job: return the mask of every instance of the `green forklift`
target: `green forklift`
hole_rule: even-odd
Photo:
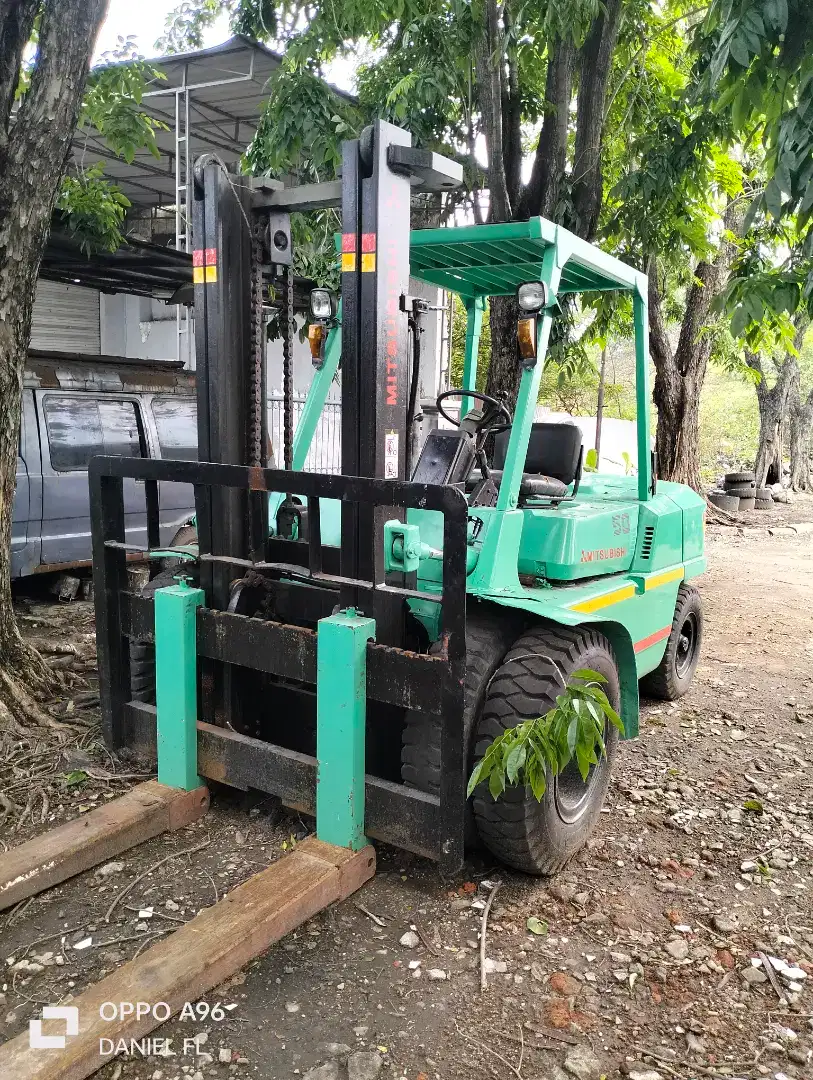
[[[104,732],[111,748],[145,754],[162,753],[182,785],[202,778],[278,796],[286,806],[317,815],[321,838],[353,848],[371,836],[439,861],[446,873],[460,869],[466,844],[481,843],[506,865],[533,874],[553,874],[583,845],[602,807],[619,737],[612,725],[606,731],[606,753],[583,780],[574,762],[550,779],[541,803],[523,786],[511,786],[495,801],[482,784],[467,801],[466,778],[496,736],[549,710],[576,670],[598,671],[629,739],[638,734],[639,691],[670,700],[687,692],[698,662],[703,628],[700,596],[690,581],[704,571],[704,501],[688,487],[658,480],[651,446],[646,276],[547,220],[410,231],[410,199],[415,191],[448,191],[462,179],[459,164],[412,146],[410,134],[381,121],[344,144],[341,181],[291,188],[230,177],[219,160],[201,159],[194,170],[194,256],[199,462],[97,458],[91,465],[95,589]],[[624,477],[587,471],[579,426],[534,420],[551,327],[563,297],[610,290],[630,293],[634,311],[637,415],[637,472]],[[293,424],[293,286],[290,213],[327,206],[341,208],[341,296],[314,289],[309,332],[315,374],[295,432]],[[416,403],[422,321],[433,315],[425,299],[410,294],[410,277],[461,296],[468,314],[463,386],[439,394],[436,409],[445,422],[419,441]],[[515,408],[476,390],[479,335],[488,297],[515,295],[518,305],[516,352],[520,387]],[[282,297],[284,339],[284,468],[267,468],[263,303],[269,284]],[[141,550],[128,540],[122,501],[124,477],[145,481],[153,580],[141,593],[127,588],[126,559]],[[167,552],[156,520],[158,483],[194,484],[198,544]],[[303,470],[330,388],[341,377],[342,472],[334,475]],[[169,747],[161,731],[161,712],[185,716],[184,734]],[[180,585],[159,565],[168,554],[188,559]],[[163,650],[173,618],[176,648]]]

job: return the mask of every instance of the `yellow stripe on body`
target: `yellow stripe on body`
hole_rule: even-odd
[[[682,580],[684,577],[684,567],[681,566],[658,574],[653,575],[644,579],[644,591],[648,591],[676,580]]]
[[[636,593],[635,584],[629,584],[604,594],[570,605],[570,610],[582,613],[591,613],[606,607],[633,597]]]

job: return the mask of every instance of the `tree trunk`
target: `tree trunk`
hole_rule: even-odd
[[[673,350],[668,338],[654,259],[649,263],[649,312],[650,354],[655,367],[653,398],[658,414],[656,440],[659,475],[666,480],[687,484],[702,495],[699,453],[699,427],[700,397],[711,349],[711,337],[707,330],[712,303],[724,284],[735,246],[724,239],[713,262],[701,261],[695,269],[692,284],[688,291],[677,347]],[[730,201],[723,216],[727,231],[738,234],[741,227],[742,210]]]
[[[760,423],[758,446],[755,464],[756,486],[763,487],[770,483],[781,482],[782,474],[782,425],[787,411],[789,394],[794,383],[798,383],[799,371],[795,357],[788,355],[779,368],[776,380],[772,387],[768,387],[760,357],[746,350],[745,358],[747,365],[760,375],[756,386]]]
[[[17,679],[46,681],[48,670],[22,642],[13,613],[10,576],[11,512],[14,498],[21,409],[22,382],[30,335],[32,309],[39,266],[77,118],[94,41],[107,7],[107,0],[47,0],[43,3],[3,0],[0,6],[0,501],[0,688],[13,711],[32,717]],[[22,56],[38,13],[40,17],[37,53],[28,86],[13,117],[8,86],[17,84]]]
[[[489,304],[489,314],[492,350],[486,383],[486,393],[504,398],[511,408],[515,405],[521,372],[517,356],[516,334],[517,330],[518,307],[514,296],[491,297]]]
[[[578,235],[592,242],[597,230],[603,192],[603,180],[601,166],[601,154],[604,128],[606,92],[620,23],[622,7],[621,0],[605,0],[601,13],[595,20],[580,52],[578,97],[573,175],[573,208],[575,219],[571,226]]]
[[[813,428],[813,390],[811,390],[804,402],[798,400],[790,407],[789,414],[790,484],[793,491],[810,491],[812,486],[810,468],[811,432]]]

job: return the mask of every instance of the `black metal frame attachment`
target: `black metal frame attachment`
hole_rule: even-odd
[[[122,479],[144,480],[148,507],[148,545],[159,550],[157,485],[161,480],[193,484],[199,508],[225,503],[229,491],[244,499],[252,495],[292,491],[308,502],[308,540],[288,542],[290,561],[239,558],[220,548],[210,520],[199,520],[199,562],[206,603],[197,614],[197,650],[202,672],[219,672],[220,678],[202,680],[198,742],[199,773],[212,780],[278,795],[286,805],[311,813],[315,807],[316,758],[233,731],[230,696],[241,680],[223,678],[223,671],[252,670],[307,684],[316,683],[316,633],[310,627],[232,613],[223,602],[217,578],[204,570],[253,571],[283,591],[297,594],[291,609],[300,616],[312,611],[320,587],[335,599],[349,588],[370,612],[376,597],[429,599],[441,605],[440,646],[431,655],[371,642],[367,649],[367,699],[438,716],[441,727],[441,788],[438,796],[368,774],[366,778],[366,818],[369,835],[437,860],[451,873],[463,863],[466,769],[463,718],[465,646],[467,503],[454,487],[197,462],[102,457],[91,460],[89,473],[102,721],[108,746],[148,749],[155,740],[155,707],[130,700],[129,638],[145,642],[154,638],[153,600],[127,591],[127,552],[143,550],[126,542]],[[387,582],[379,508],[435,510],[443,515],[442,593],[430,593]],[[319,501],[323,499],[338,499],[343,506],[366,505],[374,560],[370,578],[349,578],[330,569],[336,562],[336,549],[322,546]]]

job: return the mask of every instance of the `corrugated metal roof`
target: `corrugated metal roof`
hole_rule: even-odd
[[[111,153],[95,130],[77,132],[74,142],[74,154],[86,161],[103,161],[107,178],[115,181],[135,206],[153,207],[175,205],[175,90],[184,86],[189,87],[190,115],[190,151],[192,160],[207,152],[217,153],[229,166],[236,163],[254,136],[268,95],[267,82],[281,64],[282,57],[261,44],[239,35],[216,47],[149,60],[167,78],[155,81],[143,99],[143,110],[169,128],[156,133],[160,159],[145,150],[139,151],[130,165]]]

